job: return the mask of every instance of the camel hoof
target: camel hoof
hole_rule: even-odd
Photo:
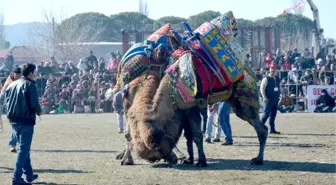
[[[134,165],[134,162],[133,161],[129,161],[125,160],[127,161],[123,160],[121,163],[121,165]]]
[[[264,164],[262,159],[254,158],[251,160],[251,165],[263,165]]]
[[[190,159],[184,159],[183,161],[182,159],[182,164],[194,164],[194,160]]]
[[[196,167],[207,167],[207,163],[205,159],[204,160],[200,160],[196,163]]]

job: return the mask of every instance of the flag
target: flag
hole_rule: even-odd
[[[301,0],[300,0],[295,3],[289,8],[285,9],[282,13],[282,15],[284,15],[288,13],[291,13],[292,11],[296,12],[296,10],[298,10],[302,7],[304,6],[304,2]]]

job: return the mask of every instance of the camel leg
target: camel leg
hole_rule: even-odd
[[[238,117],[246,121],[251,125],[253,126],[257,134],[259,142],[259,152],[257,157],[252,159],[251,164],[259,165],[263,165],[264,153],[267,138],[268,134],[268,130],[267,126],[262,123],[260,119],[258,109],[245,103],[241,102],[237,100],[232,100],[230,103],[234,112],[235,112]]]
[[[126,148],[123,153],[123,157],[121,163],[121,165],[132,165],[134,164],[133,159],[131,153],[131,143],[132,141],[130,133],[130,128],[127,124],[127,128],[125,136],[127,141]],[[119,155],[121,155],[120,153]]]
[[[188,115],[187,116],[186,111],[184,111],[182,121],[184,133],[184,137],[186,138],[187,151],[189,156],[187,159],[182,160],[182,163],[185,164],[194,164],[194,158],[193,143],[193,139],[191,123],[189,120]]]
[[[121,153],[116,156],[116,159],[119,160],[123,159],[124,155],[125,155],[126,149],[124,149]],[[127,146],[126,147],[127,149]]]
[[[207,165],[206,158],[203,147],[203,136],[201,128],[201,120],[200,111],[199,107],[193,107],[186,110],[186,113],[191,126],[192,132],[192,137],[197,147],[198,153],[198,161],[196,164],[197,167],[206,167]]]
[[[127,141],[126,145],[126,149],[124,149],[121,153],[116,156],[117,161],[118,160],[122,160],[124,158],[126,151],[129,146],[128,146],[131,141],[131,137],[129,127],[127,123],[126,124],[127,129],[126,129],[125,133],[126,143]]]

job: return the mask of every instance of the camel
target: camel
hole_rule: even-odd
[[[175,125],[177,112],[181,110],[186,110],[199,105],[200,100],[211,104],[222,101],[230,104],[238,117],[247,122],[254,128],[258,136],[259,144],[259,152],[257,157],[253,158],[251,163],[257,165],[263,164],[265,146],[268,133],[268,128],[260,121],[257,84],[253,74],[246,68],[244,55],[241,54],[237,45],[232,39],[237,33],[236,22],[232,12],[229,12],[201,26],[194,32],[185,24],[189,34],[189,38],[185,39],[184,45],[189,46],[178,50],[179,56],[174,64],[168,68],[155,93],[153,93],[154,87],[143,93],[149,95],[146,100],[146,106],[140,103],[133,103],[134,111],[129,116],[140,117],[143,125],[165,125],[173,130]],[[171,148],[165,148],[164,152],[161,147],[156,149],[155,159],[165,158],[173,156],[172,150],[174,146],[172,142],[177,140],[173,137],[162,137],[158,138],[154,133],[151,137]],[[194,140],[198,147],[198,152],[203,152],[201,128],[196,126],[192,128]],[[199,166],[206,166],[206,160],[205,155],[199,155],[198,162]],[[129,86],[126,91],[131,92],[133,87]],[[135,120],[129,119],[135,123],[140,120]],[[124,155],[126,159],[130,156]],[[215,43],[216,45],[210,46]]]
[[[172,35],[168,35],[166,31],[170,31],[170,26],[168,23],[152,35],[156,36],[160,33],[161,34],[151,48],[152,50],[152,57],[148,57],[147,52],[145,55],[143,48],[148,49],[146,46],[139,45],[130,49],[125,55],[119,66],[118,73],[118,82],[114,89],[114,93],[126,87],[128,89],[124,95],[124,101],[123,105],[128,129],[125,134],[127,142],[125,150],[117,156],[117,159],[122,159],[121,165],[130,165],[134,164],[131,151],[136,151],[139,157],[147,160],[153,162],[163,159],[169,163],[173,164],[177,164],[177,158],[175,154],[171,149],[177,143],[183,128],[183,123],[190,125],[197,125],[188,123],[189,120],[196,120],[193,118],[186,119],[186,112],[175,113],[175,120],[159,124],[150,121],[150,119],[143,120],[143,118],[149,116],[147,110],[150,110],[151,102],[161,79],[160,73],[161,69],[167,67],[167,60],[170,54],[166,52],[167,48],[162,48],[160,42],[165,42],[161,35],[172,37]],[[192,148],[188,150],[189,158],[184,161],[185,164],[193,164],[193,155]],[[189,109],[188,114],[193,113],[197,113],[197,109]],[[192,140],[191,134],[186,135],[188,141]],[[153,68],[153,66],[161,66],[158,68]],[[191,130],[185,133],[192,133]],[[148,38],[151,40],[152,36]]]

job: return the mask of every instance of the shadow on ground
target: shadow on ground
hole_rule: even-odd
[[[330,146],[324,144],[320,144],[316,143],[315,144],[299,143],[266,143],[266,147],[289,147],[306,148],[321,148],[325,147],[326,148],[330,148]],[[234,143],[234,146],[241,147],[250,147],[259,146],[259,143],[255,142],[246,142],[240,143],[236,142],[238,143]]]
[[[62,173],[91,173],[93,172],[79,170],[67,169],[34,169],[34,172],[39,173],[57,173],[55,174]],[[4,167],[0,167],[0,173],[12,173],[14,169],[12,168]]]
[[[34,184],[47,185],[81,185],[79,184],[67,184],[69,183],[65,184],[54,183],[46,182],[37,182],[35,183],[31,183]]]
[[[264,161],[264,165],[258,166],[250,165],[250,160],[228,159],[208,159],[208,167],[202,168],[195,167],[194,165],[185,165],[181,164],[173,166],[166,164],[154,164],[152,168],[165,168],[172,167],[178,170],[205,170],[209,171],[214,170],[233,170],[254,171],[290,171],[305,172],[328,173],[336,173],[336,164],[323,163],[311,162],[300,162],[278,161]]]
[[[234,138],[241,138],[245,139],[246,137],[246,139],[255,138],[257,139],[259,137],[255,136],[234,136]],[[292,138],[281,136],[273,137],[275,136],[268,136],[268,138],[277,139],[292,139]]]
[[[285,134],[286,133],[280,135],[284,135],[287,136],[285,135],[293,136],[291,135],[298,136],[336,136],[336,134],[316,134],[312,133],[314,134],[307,133],[309,134],[305,133],[298,133],[300,134],[295,133],[291,133]]]
[[[35,152],[39,152],[54,153],[115,153],[118,151],[108,150],[41,150],[35,149],[31,151]]]

